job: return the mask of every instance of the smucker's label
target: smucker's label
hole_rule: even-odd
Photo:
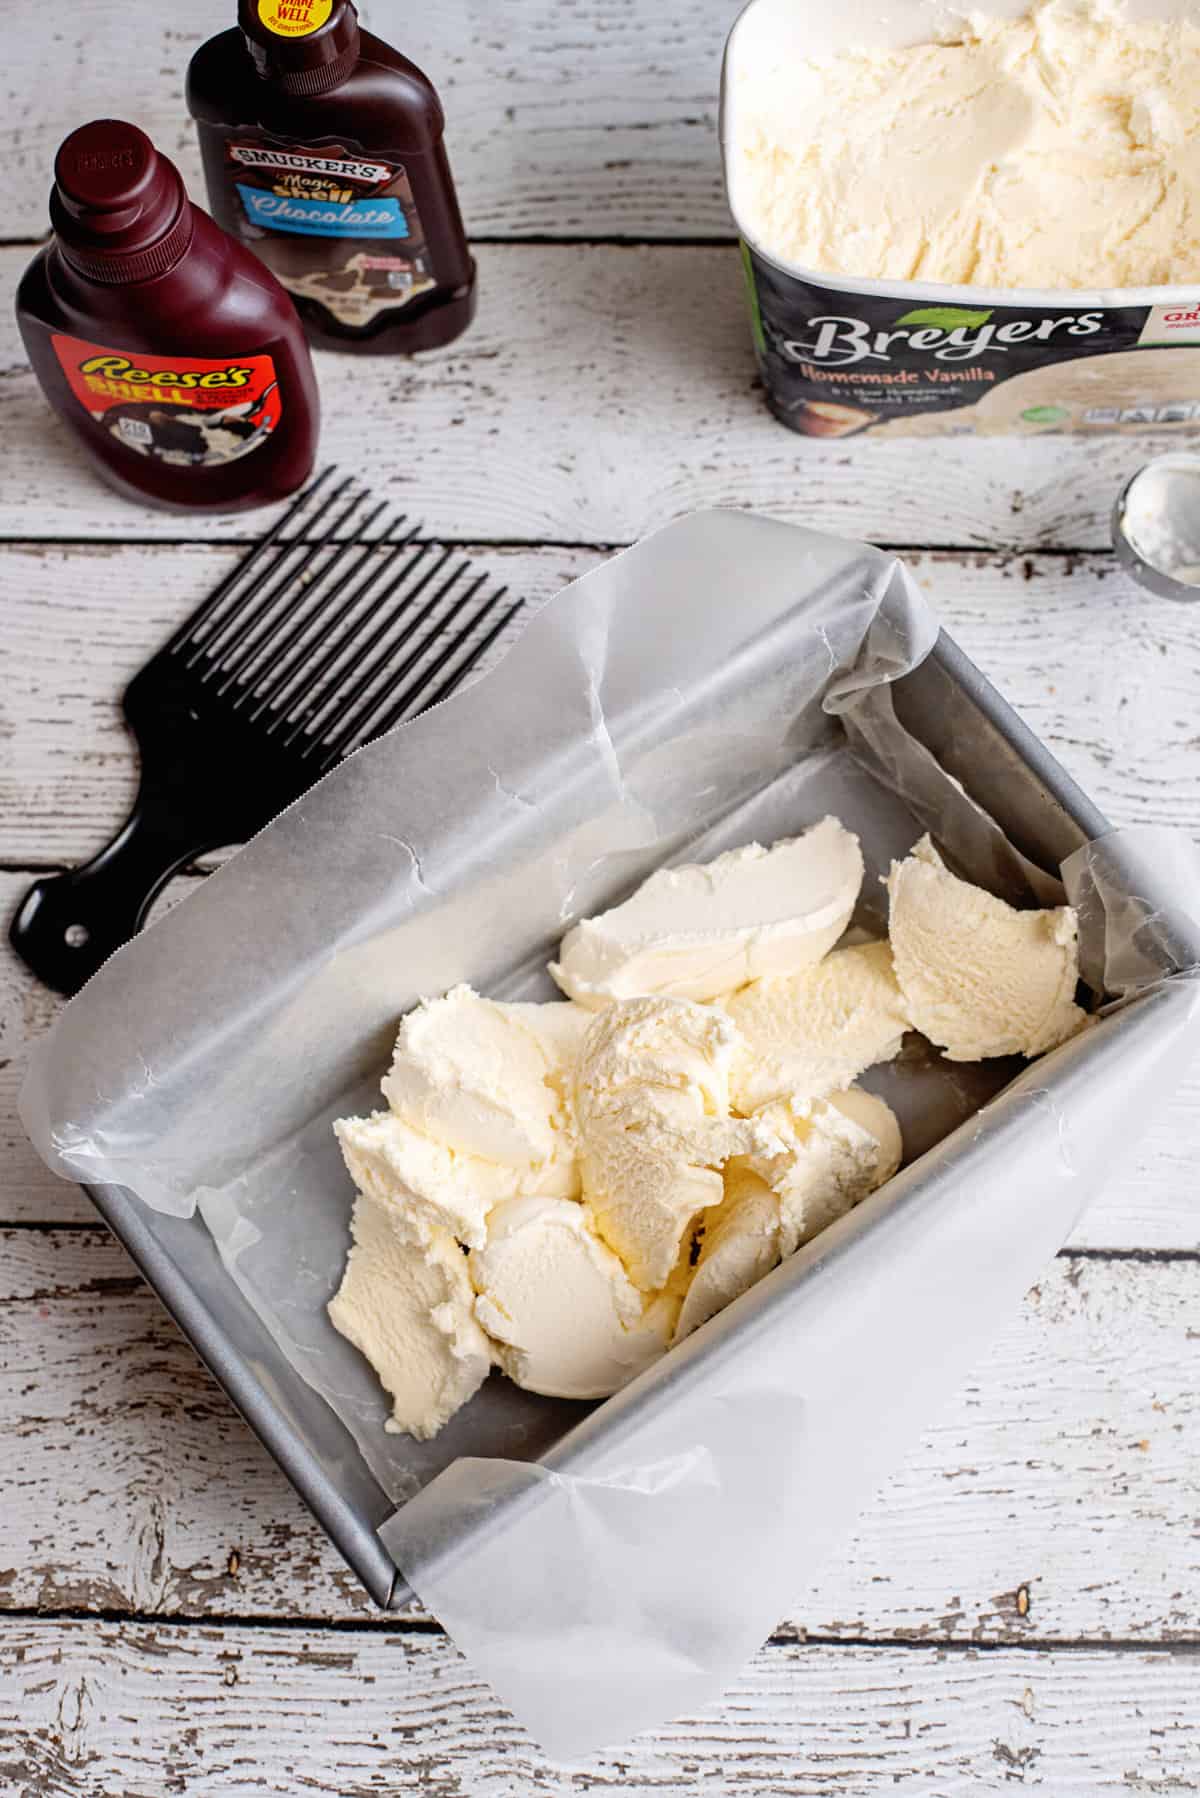
[[[252,245],[293,296],[316,300],[341,322],[358,328],[369,324],[382,313],[404,305],[435,286],[435,276],[409,180],[403,165],[338,145],[320,148],[285,143],[251,131],[239,131],[226,142],[226,166],[242,240]]]
[[[1200,354],[1181,354],[1186,347],[1200,345],[1200,299],[1169,306],[1034,307],[916,303],[884,293],[851,293],[779,270],[743,242],[742,251],[756,348],[771,410],[789,426],[806,435],[830,438],[870,431],[889,435],[1033,432],[1194,425],[1200,421]]]
[[[283,412],[273,359],[268,355],[220,358],[172,358],[110,348],[55,332],[50,340],[72,392],[96,422],[129,450],[166,464],[185,467],[214,467],[242,457],[267,443]]]

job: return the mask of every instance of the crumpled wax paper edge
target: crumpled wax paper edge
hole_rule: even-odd
[[[35,1048],[19,1104],[27,1132],[49,1166],[67,1178],[128,1185],[153,1208],[188,1216],[199,1192],[228,1185],[379,1060],[385,1036],[416,997],[466,979],[485,986],[553,945],[570,919],[602,906],[623,858],[630,885],[726,807],[687,811],[664,759],[683,745],[700,761],[683,772],[701,792],[725,783],[731,803],[744,765],[746,791],[785,767],[803,745],[788,742],[795,715],[819,712],[819,687],[833,675],[852,687],[852,668],[887,599],[899,616],[881,635],[879,680],[903,671],[906,625],[909,666],[929,651],[936,626],[903,565],[870,547],[729,511],[681,519],[581,578],[538,612],[503,663],[469,689],[354,755],[302,797],[184,901],[107,961]],[[519,869],[558,832],[569,839],[541,894],[495,873],[503,856]],[[518,931],[497,929],[496,916],[526,908]],[[764,717],[749,717],[744,699],[751,674]],[[758,557],[755,579],[736,583],[739,564]]]
[[[383,1524],[379,1534],[415,1592],[547,1753],[571,1760],[697,1710],[717,1698],[852,1528],[858,1514],[961,1381],[1102,1185],[1126,1162],[1200,1041],[1200,980],[1164,978],[1018,1078],[997,1100],[675,1350],[660,1405],[647,1405],[647,1392],[668,1368],[661,1362],[603,1409],[642,1407],[645,1420],[594,1438],[586,1424],[539,1464],[459,1461]]]
[[[369,1365],[330,1325],[324,1308],[345,1263],[351,1192],[329,1125],[333,1116],[372,1109],[399,1016],[418,998],[466,980],[504,997],[551,997],[544,964],[572,919],[614,902],[655,867],[745,818],[745,833],[722,843],[788,834],[823,814],[787,808],[763,820],[760,801],[826,761],[840,735],[823,707],[827,692],[875,692],[929,653],[938,626],[903,563],[868,546],[730,511],[683,519],[593,570],[540,611],[502,665],[470,690],[351,758],[99,972],[39,1049],[22,1098],[28,1128],[51,1165],[70,1177],[129,1188],[151,1210],[201,1217],[236,1288],[267,1334],[254,1370],[269,1392],[271,1359],[277,1352],[351,1431],[368,1470],[397,1503],[460,1452],[536,1455],[574,1420],[571,1408],[527,1395],[497,1377],[431,1446],[384,1434],[388,1403]],[[888,853],[903,853],[913,838],[890,832]]]

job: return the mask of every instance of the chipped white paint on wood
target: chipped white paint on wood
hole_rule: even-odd
[[[0,1766],[21,1798],[80,1793],[134,1798],[203,1791],[204,1798],[295,1798],[300,1791],[342,1798],[413,1792],[458,1798],[552,1797],[610,1788],[640,1794],[768,1793],[810,1798],[1003,1793],[1027,1783],[1061,1798],[1097,1798],[1105,1792],[1191,1792],[1200,1748],[1200,1659],[1164,1650],[1115,1655],[1098,1650],[985,1654],[888,1647],[860,1650],[776,1642],[759,1651],[723,1701],[627,1746],[565,1766],[548,1761],[442,1638],[398,1633],[180,1627],[0,1620]]]
[[[745,506],[841,532],[895,544],[1107,546],[1111,505],[1122,480],[1165,439],[1035,437],[1017,444],[1005,439],[828,443],[802,439],[770,418],[757,389],[737,255],[733,248],[503,245],[480,247],[480,308],[473,330],[443,353],[406,360],[317,355],[323,414],[321,457],[360,471],[383,494],[453,539],[625,543],[698,506]],[[13,319],[1,310],[0,369],[5,369],[5,430],[0,439],[0,536],[48,535],[86,539],[255,537],[266,515],[187,519],[125,502],[96,483],[62,422],[52,417],[24,361]],[[26,251],[0,250],[0,288],[16,280]]]
[[[49,1029],[62,1002],[32,979],[5,942],[0,953],[0,1223],[31,1221],[62,1223],[95,1219],[95,1212],[80,1190],[52,1176],[30,1145],[17,1114],[17,1101],[32,1043]],[[0,873],[0,897],[4,930],[29,882],[30,875]],[[0,1283],[0,1304],[7,1289]],[[3,1489],[3,1476],[0,1472],[0,1493]]]
[[[1200,1434],[1200,1262],[1056,1261],[1014,1315],[982,1364],[866,1513],[850,1550],[837,1555],[812,1592],[791,1594],[790,1628],[826,1637],[970,1641],[1200,1640],[1200,1544],[1190,1522]],[[0,1232],[0,1438],[19,1447],[21,1474],[0,1510],[0,1594],[5,1605],[279,1617],[372,1616],[371,1606],[267,1457],[141,1283],[121,1250],[100,1232]]]
[[[9,744],[0,769],[0,865],[52,865],[80,860],[94,853],[125,817],[136,790],[136,751],[121,714],[120,696],[128,680],[237,561],[242,551],[225,546],[58,545],[23,543],[4,547],[1,563],[10,592],[5,608],[6,677],[0,685],[0,729]],[[537,603],[600,559],[596,551],[472,549],[480,573]],[[56,654],[46,656],[47,641],[54,641]]]
[[[447,141],[468,229],[475,234],[658,237],[729,235],[732,230],[722,195],[715,126],[722,41],[738,9],[737,0],[676,0],[669,8],[648,7],[639,0],[605,0],[568,7],[533,6],[526,0],[438,0],[437,6],[413,7],[396,0],[369,0],[358,8],[363,22],[422,66],[439,89],[447,117]],[[67,131],[89,118],[103,115],[133,118],[177,161],[192,196],[204,202],[204,189],[194,133],[183,102],[184,73],[193,48],[237,17],[227,0],[194,0],[185,13],[140,7],[133,38],[128,5],[119,0],[78,0],[48,28],[14,33],[3,76],[7,181],[0,209],[0,237],[39,237],[46,229],[46,197],[55,150]]]
[[[1004,556],[934,553],[907,558],[946,627],[1115,824],[1163,823],[1200,835],[1200,760],[1196,700],[1200,690],[1200,610],[1136,595],[1110,556]],[[0,865],[56,864],[90,855],[124,815],[135,791],[135,762],[118,704],[124,683],[233,563],[239,552],[226,546],[62,545],[22,542],[4,548],[6,677],[0,684],[0,729],[7,742],[0,768]],[[483,570],[537,602],[600,561],[598,550],[499,550],[467,546]]]

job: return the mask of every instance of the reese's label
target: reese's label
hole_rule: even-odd
[[[273,360],[269,355],[220,358],[168,358],[106,347],[55,332],[50,339],[72,393],[94,420],[126,448],[149,458],[182,467],[212,467],[240,458],[266,443],[281,419],[282,407]]]

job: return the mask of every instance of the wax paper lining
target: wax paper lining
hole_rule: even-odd
[[[618,900],[656,865],[795,832],[830,811],[860,833],[868,872],[855,924],[880,931],[886,920],[882,875],[926,828],[962,871],[1027,904],[1061,900],[1059,871],[1034,864],[897,719],[889,687],[930,653],[937,624],[903,563],[869,547],[729,512],[685,519],[591,573],[543,610],[502,665],[466,693],[352,758],[95,977],[38,1052],[22,1101],[28,1129],[51,1166],[71,1178],[126,1185],[157,1210],[203,1216],[232,1278],[304,1378],[338,1412],[398,1510],[380,1532],[406,1578],[549,1749],[566,1753],[624,1736],[711,1696],[773,1623],[994,1326],[1068,1232],[1112,1156],[1113,1110],[1102,1071],[1156,1095],[1194,1037],[1194,956],[1196,872],[1191,845],[1121,834],[1078,849],[1060,871],[1083,909],[1088,980],[1125,1004],[1043,1063],[953,1066],[917,1049],[867,1079],[900,1112],[909,1168],[616,1399],[592,1411],[523,1394],[495,1376],[432,1445],[384,1434],[387,1403],[369,1367],[330,1326],[324,1308],[341,1275],[351,1195],[329,1127],[333,1116],[373,1108],[397,1019],[417,999],[464,980],[499,997],[551,997],[544,963],[568,923]],[[951,1177],[970,1150],[970,1180]]]

